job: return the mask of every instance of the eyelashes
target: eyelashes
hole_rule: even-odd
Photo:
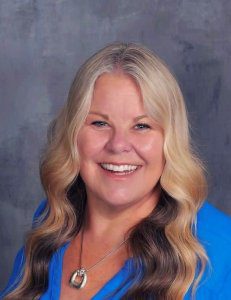
[[[105,127],[105,126],[107,123],[103,121],[95,121],[91,123],[93,125],[97,127]]]
[[[140,129],[150,129],[151,128],[150,125],[149,125],[145,123],[139,123],[135,126],[141,126]]]
[[[91,123],[92,125],[100,128],[105,127],[108,125],[107,122],[101,121],[95,121]],[[139,123],[135,125],[136,129],[138,126],[138,129],[144,130],[145,129],[151,129],[151,126],[145,123]]]

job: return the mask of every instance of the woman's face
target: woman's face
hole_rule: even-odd
[[[80,174],[86,186],[88,201],[94,201],[94,203],[103,203],[115,207],[129,206],[139,202],[151,201],[155,204],[157,195],[155,187],[162,173],[165,162],[163,151],[163,144],[164,140],[163,133],[159,126],[150,118],[145,115],[140,89],[135,82],[130,76],[120,73],[105,73],[97,79],[95,86],[90,110],[85,123],[81,129],[78,136],[77,143],[80,155]]]

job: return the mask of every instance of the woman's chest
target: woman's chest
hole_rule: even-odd
[[[73,287],[70,283],[71,278],[73,273],[78,269],[78,257],[74,248],[70,244],[70,246],[66,251],[63,258],[62,269],[61,283],[60,300],[67,300],[71,299],[75,300],[88,300],[95,296],[105,285],[108,281],[114,277],[121,269],[124,264],[125,259],[124,255],[118,254],[108,258],[97,264],[97,260],[93,268],[86,260],[84,266],[86,269],[86,283],[83,288],[79,288]],[[84,279],[80,276],[76,276],[74,279],[76,283],[79,283]]]

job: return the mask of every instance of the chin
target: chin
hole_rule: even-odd
[[[131,197],[129,201],[129,197],[118,197],[120,196],[116,197],[110,197],[106,199],[110,199],[110,201],[106,200],[105,203],[106,203],[111,207],[114,209],[121,209],[131,207],[136,204],[138,203],[137,199],[131,199]]]
[[[132,207],[132,203],[130,202],[126,202],[128,201],[124,202],[120,201],[120,202],[118,201],[117,203],[113,202],[114,203],[110,202],[107,202],[109,208],[114,212],[118,212],[118,211],[120,212],[130,207]]]

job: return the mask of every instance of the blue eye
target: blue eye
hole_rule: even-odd
[[[138,126],[138,129],[150,129],[151,128],[148,124],[142,123],[140,123],[135,126]]]
[[[101,128],[99,127],[103,127],[107,126],[107,123],[103,121],[97,120],[98,121],[93,121],[91,124],[95,126]],[[150,129],[151,128],[148,124],[142,123],[138,123],[140,124],[136,124],[136,127],[139,127],[137,128],[143,130],[147,129]]]
[[[107,123],[103,121],[95,121],[91,123],[93,125],[97,127],[104,127]]]

